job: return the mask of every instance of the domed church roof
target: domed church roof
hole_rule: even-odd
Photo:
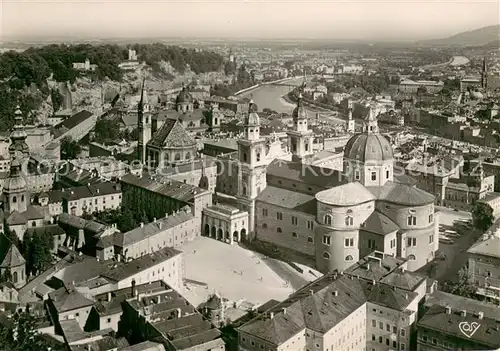
[[[177,95],[176,102],[177,104],[182,103],[192,103],[193,101],[193,99],[191,95],[186,88],[187,87],[183,87],[181,91],[178,96]]]
[[[297,105],[294,109],[292,113],[293,122],[294,121],[296,121],[300,119],[308,119],[306,109],[304,108],[302,98],[302,94],[300,94],[297,101]]]
[[[258,114],[257,113],[257,105],[255,105],[252,99],[249,104],[249,111],[245,118],[245,125],[250,126],[259,126],[260,124],[260,118]]]
[[[364,162],[379,162],[393,159],[393,150],[391,144],[387,138],[378,133],[378,127],[376,118],[370,108],[366,119],[365,120],[365,132],[354,135],[347,143],[344,150],[344,158]]]
[[[24,191],[26,188],[26,183],[25,179],[21,175],[21,164],[18,159],[14,159],[11,163],[10,169],[10,173],[9,177],[5,181],[3,191],[6,192],[13,192]]]

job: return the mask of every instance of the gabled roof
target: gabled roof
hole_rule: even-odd
[[[316,201],[314,196],[300,193],[299,192],[283,189],[271,186],[267,186],[258,196],[256,200],[261,202],[279,206],[297,211],[303,212],[311,214],[316,214]]]
[[[413,186],[388,181],[383,187],[368,187],[369,190],[380,200],[396,204],[411,206],[421,206],[433,203],[435,198],[435,196]]]
[[[385,235],[389,234],[395,231],[399,230],[399,226],[395,223],[388,217],[377,210],[375,210],[368,218],[365,222],[365,224],[362,230],[371,232],[376,234]]]
[[[17,248],[4,234],[0,234],[0,268],[8,268],[17,267],[25,264],[25,260]]]
[[[76,290],[74,286],[69,285],[61,288],[51,293],[49,293],[49,297],[56,309],[58,313],[60,313],[86,307],[92,306],[95,302],[87,298],[82,294]]]
[[[468,249],[466,253],[470,253],[477,254],[487,256],[500,258],[500,238],[496,235],[485,235],[481,238]]]
[[[167,118],[164,123],[160,130],[155,133],[152,138],[147,145],[159,148],[170,147],[191,147],[196,146],[196,142],[194,140],[186,131],[182,125],[178,120]]]

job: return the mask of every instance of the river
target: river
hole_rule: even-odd
[[[468,64],[470,61],[467,57],[463,56],[454,56],[452,62],[449,64],[452,66],[459,66]]]
[[[262,85],[255,89],[241,94],[238,96],[251,98],[258,107],[259,110],[266,108],[276,111],[279,113],[286,113],[291,114],[296,105],[288,102],[283,99],[283,96],[289,93],[292,88],[288,86],[270,85]],[[303,76],[298,78],[292,79],[285,82],[287,84],[298,86],[303,83]],[[306,109],[310,118],[314,118],[317,112],[317,111],[306,107]],[[329,119],[335,123],[345,123],[343,119],[331,117]]]

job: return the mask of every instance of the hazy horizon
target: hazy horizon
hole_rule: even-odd
[[[374,40],[405,41],[441,38],[491,25],[499,25],[500,4],[497,0],[427,1],[324,0],[310,1],[259,0],[193,1],[155,0],[138,1],[122,0],[78,0],[2,0],[0,26],[2,40],[57,38],[93,39],[136,38],[182,38],[205,39],[225,38],[233,40],[242,39],[307,39],[330,40]]]

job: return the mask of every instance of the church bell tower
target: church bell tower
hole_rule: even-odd
[[[249,110],[244,123],[244,137],[238,141],[238,158],[239,162],[238,173],[238,187],[237,198],[239,207],[243,210],[247,211],[249,215],[248,224],[249,231],[248,235],[254,234],[255,225],[254,221],[255,217],[255,200],[257,197],[266,186],[266,166],[264,161],[266,156],[266,148],[265,139],[260,137],[260,119],[257,113],[255,105],[252,100],[249,105]]]
[[[138,105],[138,132],[139,136],[138,145],[138,158],[144,165],[147,161],[146,156],[146,148],[147,144],[150,140],[152,135],[151,128],[151,116],[149,112],[145,113],[144,108],[144,92],[145,80],[143,79],[141,90],[141,94],[140,99]]]
[[[313,147],[314,135],[313,131],[308,129],[308,119],[307,112],[304,106],[303,107],[302,95],[300,94],[297,101],[297,105],[292,113],[292,117],[294,126],[293,130],[287,132],[289,148],[292,154],[292,160],[299,162],[305,157],[313,153]]]

